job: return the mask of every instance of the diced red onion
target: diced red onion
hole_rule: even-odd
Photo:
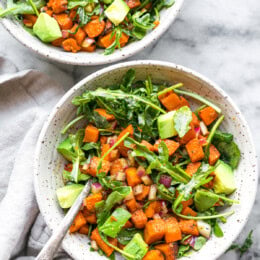
[[[200,145],[202,146],[206,146],[207,144],[207,139],[203,137],[204,138],[200,138],[199,141]]]
[[[153,216],[153,219],[161,219],[161,216],[157,213],[156,212]]]
[[[125,172],[120,171],[120,173],[119,171],[116,175],[116,180],[119,181],[125,181],[126,177],[126,176]]]
[[[98,251],[98,249],[99,249],[97,244],[96,241],[92,240],[91,240],[91,248],[93,248],[93,250]]]
[[[200,124],[201,131],[203,136],[205,136],[209,134],[207,127],[203,121],[201,121]]]
[[[161,175],[159,182],[165,186],[167,188],[169,188],[171,186],[172,178],[170,176],[166,175]]]
[[[186,245],[190,245],[193,249],[196,241],[196,237],[194,236],[192,236],[188,238],[182,242],[182,244]]]
[[[141,177],[145,175],[145,168],[141,166],[140,165],[137,169],[137,174],[140,178]]]
[[[113,136],[108,138],[107,142],[110,146],[111,147],[115,144],[117,140],[117,136]]]
[[[99,193],[102,189],[102,185],[99,183],[93,183],[91,186],[91,192],[94,194]]]
[[[155,200],[156,198],[157,189],[157,185],[155,184],[154,184],[150,186],[150,192],[149,190],[148,200]]]
[[[196,127],[194,128],[196,135],[196,137],[198,137],[200,133],[200,127]]]
[[[121,165],[123,170],[127,170],[125,169],[129,168],[129,165],[127,160],[123,158],[121,158],[120,161]]]
[[[143,185],[141,184],[136,185],[133,189],[134,196],[135,195],[137,195],[142,193],[143,191]]]
[[[111,125],[111,129],[113,129],[114,130],[117,126],[117,121],[116,120],[112,122]]]
[[[145,185],[149,185],[148,186],[153,184],[152,180],[151,179],[148,175],[145,175],[141,177],[142,180]]]
[[[62,38],[66,39],[67,38],[69,37],[69,32],[66,30],[62,30]]]
[[[161,201],[161,211],[160,212],[164,215],[168,213],[168,209],[165,201]]]
[[[104,10],[104,5],[102,4],[100,4],[100,15],[103,14]]]

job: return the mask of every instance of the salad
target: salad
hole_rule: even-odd
[[[97,47],[105,49],[105,55],[113,53],[116,48],[120,48],[124,46],[129,42],[140,40],[151,30],[157,27],[160,22],[160,17],[159,13],[161,9],[170,7],[174,4],[174,0],[76,0],[7,0],[6,9],[0,9],[0,17],[12,16],[19,20],[27,30],[44,42],[62,48],[66,51],[75,53],[79,51],[94,52]]]
[[[219,128],[224,118],[219,107],[198,94],[184,90],[182,82],[171,86],[153,83],[150,77],[143,81],[135,81],[135,70],[130,69],[123,78],[120,84],[94,90],[87,90],[80,96],[75,97],[72,102],[77,108],[77,116],[60,131],[67,137],[58,146],[58,151],[69,162],[64,166],[63,177],[66,185],[56,191],[60,206],[65,209],[70,208],[88,180],[92,180],[91,193],[84,200],[82,207],[70,228],[71,233],[77,232],[90,238],[90,249],[113,260],[116,251],[126,259],[142,259],[146,260],[163,259],[175,259],[201,249],[212,236],[222,237],[223,233],[219,224],[227,222],[227,218],[235,211],[221,211],[221,209],[240,202],[227,197],[236,190],[234,171],[239,164],[240,152],[231,133],[221,132]],[[187,98],[199,101],[201,106],[193,108]],[[78,125],[85,125],[82,129]]]

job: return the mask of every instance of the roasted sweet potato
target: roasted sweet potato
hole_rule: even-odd
[[[129,211],[132,213],[136,211],[138,207],[138,205],[134,197],[133,199],[132,199],[125,201],[125,204]]]
[[[199,111],[199,116],[203,121],[206,125],[210,125],[218,116],[218,113],[211,107],[207,107]]]
[[[79,229],[78,233],[79,232],[81,234],[83,234],[88,235],[89,229],[88,225],[87,224],[83,226]]]
[[[202,160],[204,157],[204,153],[201,145],[198,139],[196,138],[194,138],[186,144],[186,149],[189,155],[191,162],[196,162]]]
[[[57,21],[59,25],[62,30],[68,30],[72,28],[73,26],[73,22],[71,18],[70,18],[68,14],[64,13],[59,14],[55,15],[54,16],[54,17]]]
[[[67,0],[49,0],[49,1],[47,5],[48,7],[52,9],[55,14],[59,14],[65,12],[63,11],[67,10],[67,6],[68,2]]]
[[[150,190],[150,186],[146,186],[142,184],[141,185],[143,186],[143,190],[142,193],[139,194],[135,196],[135,197],[137,201],[141,201],[145,199],[149,194]]]
[[[132,187],[136,186],[137,185],[142,183],[142,181],[140,177],[139,177],[137,173],[137,169],[134,167],[130,167],[125,170],[125,171],[128,185]]]
[[[154,150],[158,152],[158,148],[161,141],[164,141],[168,149],[169,153],[170,156],[174,154],[174,152],[178,149],[180,145],[179,143],[172,140],[166,139],[160,139],[156,141],[154,145]]]
[[[94,212],[95,210],[95,205],[96,203],[101,201],[102,199],[102,194],[100,193],[95,193],[97,194],[92,194],[85,198],[83,204],[86,208],[88,212]]]
[[[140,210],[137,210],[132,214],[131,219],[134,225],[137,229],[143,229],[145,226],[147,222],[147,218],[145,214],[142,209],[138,209]]]
[[[95,111],[101,115],[101,116],[105,117],[107,121],[111,121],[115,120],[115,118],[113,114],[109,114],[106,110],[101,108],[98,108],[93,111]]]
[[[95,142],[95,144],[98,140],[99,136],[99,131],[97,127],[96,129],[96,127],[92,125],[88,125],[85,129],[85,135],[83,141],[84,142]]]
[[[157,250],[150,250],[150,252],[149,250],[145,256],[144,256],[142,260],[164,260],[164,256],[162,255],[161,251]]]
[[[91,160],[89,166],[87,170],[87,174],[92,175],[94,177],[96,177],[97,172],[97,168],[99,164],[100,160],[100,158],[94,156]],[[103,160],[102,163],[101,170],[100,168],[99,173],[102,172],[108,173],[110,169],[110,162],[105,160]]]
[[[147,244],[150,244],[160,240],[164,237],[166,229],[165,226],[165,221],[161,219],[155,219],[157,220],[152,220],[148,221],[145,227],[144,234],[144,239]]]
[[[210,165],[214,165],[218,160],[220,158],[220,154],[216,147],[215,146],[211,144],[210,146],[209,153],[209,163]]]
[[[189,207],[188,206],[184,208],[183,209],[181,213],[182,215],[191,216],[197,216],[197,212],[196,212]]]
[[[195,163],[190,163],[187,165],[186,172],[187,173],[191,176],[195,173],[196,173],[200,166],[201,166],[201,162],[197,162]]]
[[[65,39],[62,43],[62,47],[63,47],[65,51],[76,53],[76,52],[80,51],[81,47],[78,44],[76,40],[72,38],[67,38],[69,39]]]
[[[155,149],[153,145],[148,142],[144,140],[142,140],[141,144],[145,146],[147,149],[153,152],[155,151]]]
[[[153,217],[155,213],[159,213],[161,209],[161,203],[158,201],[152,201],[147,207],[145,210],[145,216],[146,214],[147,218],[151,218]]]
[[[102,20],[101,22],[98,17],[97,19],[92,20],[86,24],[83,28],[86,33],[90,38],[94,38],[98,36],[104,31],[105,27],[105,22]]]
[[[115,175],[119,172],[124,172],[128,165],[126,159],[122,158],[120,158],[115,160],[111,163],[110,174],[111,175]]]
[[[170,243],[166,244],[161,244],[155,245],[155,249],[157,249],[161,251],[164,255],[165,256],[165,260],[175,260],[177,259],[178,251],[178,247],[177,243]]]
[[[180,228],[177,220],[174,217],[170,217],[165,220],[166,233],[165,231],[165,239],[166,243],[174,242],[182,239],[182,236]]]
[[[179,223],[179,226],[183,234],[197,236],[199,235],[198,227],[197,226],[197,222],[195,220],[191,220],[181,219]]]
[[[72,233],[77,231],[86,224],[86,221],[82,212],[80,211],[79,211],[74,220],[69,230],[71,234]]]
[[[111,37],[112,32],[109,33],[104,36],[99,37],[98,44],[100,47],[107,48],[114,43],[115,39],[115,35]],[[129,36],[124,33],[122,33],[122,35],[119,41],[120,42],[120,46],[122,47],[128,42]]]

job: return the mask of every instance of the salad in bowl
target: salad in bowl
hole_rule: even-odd
[[[56,148],[66,161],[62,175],[65,185],[57,189],[56,194],[60,207],[66,210],[71,207],[87,181],[92,180],[91,193],[85,199],[70,229],[70,234],[79,233],[90,239],[90,250],[113,260],[116,251],[126,259],[142,259],[146,260],[159,259],[174,259],[185,256],[192,256],[193,252],[200,251],[212,238],[223,239],[224,233],[221,227],[224,223],[229,223],[229,218],[235,211],[227,208],[240,202],[230,197],[237,189],[235,170],[239,164],[241,156],[240,150],[231,133],[220,130],[225,116],[220,107],[199,94],[187,90],[185,84],[179,83],[172,85],[154,82],[152,77],[142,80],[135,80],[136,69],[130,68],[119,83],[103,88],[87,90],[73,98],[72,103],[76,108],[76,116],[60,131],[64,137]]]
[[[11,16],[19,21],[25,29],[44,43],[58,47],[67,52],[75,53],[80,51],[85,52],[94,52],[97,48],[104,49],[104,55],[112,54],[115,50],[123,47],[129,43],[135,41],[142,40],[146,34],[160,25],[160,10],[174,6],[174,0],[146,0],[142,1],[138,0],[49,0],[21,0],[17,1],[13,0],[7,0],[5,8],[0,9],[0,18]]]

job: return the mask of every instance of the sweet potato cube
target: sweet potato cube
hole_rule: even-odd
[[[198,139],[194,138],[186,144],[186,149],[189,155],[191,162],[196,162],[202,160],[204,157],[204,153],[201,145]]]
[[[96,177],[98,165],[99,165],[100,159],[101,158],[97,157],[94,156],[91,160],[89,166],[89,168],[87,170],[87,174],[92,175],[90,176]],[[105,172],[107,174],[109,172],[110,168],[110,162],[105,160],[102,161],[101,170],[100,168],[99,173],[101,172]]]
[[[137,169],[134,167],[130,167],[125,170],[125,171],[128,185],[132,187],[136,186],[137,185],[142,183],[142,181],[140,177],[139,177],[137,173]]]
[[[95,210],[95,205],[96,203],[101,201],[102,199],[102,194],[100,193],[95,193],[97,194],[92,194],[85,198],[83,203],[86,208],[89,212],[94,212]]]
[[[107,121],[111,121],[115,120],[115,118],[113,114],[109,114],[106,110],[101,108],[98,108],[93,111],[96,111],[100,115],[106,118]]]
[[[199,111],[199,116],[207,126],[211,124],[218,116],[218,113],[211,107],[207,107]]]
[[[139,194],[135,196],[136,200],[141,201],[145,199],[149,194],[150,190],[150,186],[146,186],[142,184],[141,185],[143,186],[143,190],[142,193]]]
[[[96,143],[98,141],[99,135],[99,130],[95,127],[92,125],[88,125],[85,129],[85,135],[83,141],[84,142],[92,142]]]
[[[143,229],[145,226],[147,222],[147,218],[145,214],[142,209],[138,209],[140,210],[137,210],[132,214],[131,219],[134,225],[137,229]]]
[[[162,142],[160,141],[164,141],[167,147],[169,152],[169,156],[173,155],[175,151],[179,148],[180,144],[179,143],[172,140],[166,139],[160,139],[156,141],[154,145],[155,151],[159,152],[158,151],[158,148],[160,143]]]
[[[198,118],[194,112],[192,112],[192,119],[191,124],[195,127],[199,127],[200,126],[200,122]]]
[[[149,150],[153,152],[154,152],[155,149],[153,145],[148,142],[144,140],[142,140],[141,144],[143,145]]]
[[[166,244],[161,244],[155,245],[155,249],[157,249],[161,251],[164,255],[165,256],[165,260],[175,260],[177,259],[178,251],[178,247],[177,243],[170,243]]]
[[[186,173],[187,173],[191,176],[195,173],[196,173],[200,166],[201,166],[201,162],[196,162],[194,163],[189,163],[187,166],[186,171],[185,169]]]
[[[81,234],[83,234],[88,235],[89,229],[88,225],[87,224],[83,226],[79,229],[78,233],[79,232]]]
[[[138,207],[137,203],[134,197],[133,199],[132,199],[125,201],[125,204],[129,211],[132,213],[136,211]]]
[[[93,230],[90,238],[92,238],[90,239],[96,241],[97,244],[100,249],[108,256],[109,256],[113,253],[114,249],[107,245],[102,239],[97,228]],[[110,244],[111,243],[110,241],[112,240],[109,240]],[[115,242],[114,240],[113,242]]]
[[[162,254],[159,250],[151,250],[149,251],[148,251],[146,255],[143,258],[143,260],[164,260],[164,256]]]
[[[175,110],[181,103],[181,99],[180,98],[177,94],[173,93],[171,93],[171,94],[165,97],[160,100],[164,107],[169,111]]]
[[[177,241],[182,239],[182,236],[181,231],[178,222],[175,217],[170,217],[165,220],[166,231],[165,234],[165,239],[166,243],[169,243]]]
[[[152,201],[147,207],[145,210],[145,216],[146,214],[147,218],[151,218],[153,217],[155,213],[159,213],[161,209],[161,203],[158,201]]]
[[[70,227],[69,231],[71,232],[69,233],[73,233],[77,231],[83,226],[86,224],[86,221],[82,212],[80,211],[79,211],[74,220],[71,226]]]
[[[190,124],[190,128],[191,127],[189,131],[180,139],[180,143],[182,144],[186,144],[187,143],[191,140],[195,138],[196,138],[196,134],[193,124]]]
[[[147,244],[151,244],[162,239],[164,237],[165,233],[165,224],[164,220],[160,219],[155,219],[157,220],[152,220],[148,221],[145,227],[144,234],[144,239]]]
[[[179,226],[183,234],[197,236],[199,236],[199,230],[198,232],[197,222],[195,220],[191,220],[181,219],[179,223]]]
[[[216,147],[215,146],[211,144],[210,146],[209,153],[209,163],[210,165],[214,165],[218,160],[220,158],[220,154]]]

